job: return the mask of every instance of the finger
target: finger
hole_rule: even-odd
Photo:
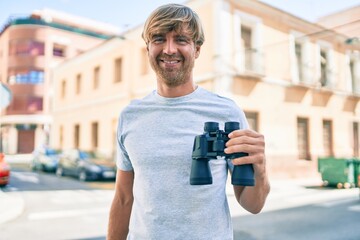
[[[250,155],[238,158],[232,159],[232,163],[235,165],[251,164],[258,165],[264,164],[264,159],[265,159],[263,154],[258,154],[254,155]]]
[[[264,145],[263,139],[261,138],[257,138],[245,136],[240,136],[231,139],[227,141],[226,146],[227,147],[234,145],[241,144],[258,145]]]
[[[230,154],[240,152],[244,152],[249,154],[253,154],[260,153],[264,152],[264,147],[261,145],[242,144],[241,144],[237,145],[233,145],[225,148],[224,151],[226,154]]]
[[[233,138],[241,136],[257,137],[261,137],[262,135],[257,132],[250,129],[242,129],[238,130],[235,130],[231,132],[228,136],[229,138]]]
[[[249,153],[249,152],[251,149],[252,148],[251,145],[243,144],[239,145],[232,145],[225,148],[224,151],[226,154],[230,154],[240,152],[244,152]]]

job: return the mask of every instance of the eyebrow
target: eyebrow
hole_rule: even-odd
[[[173,36],[176,38],[182,38],[191,39],[191,36],[189,36],[185,33],[175,33],[177,34]],[[151,37],[151,39],[158,37],[163,37],[168,33],[155,33],[157,34],[153,34]]]

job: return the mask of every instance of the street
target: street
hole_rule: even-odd
[[[28,170],[20,169],[13,169],[10,184],[5,188],[1,190],[8,195],[15,196],[16,201],[20,198],[23,202],[17,201],[17,204],[23,204],[23,208],[21,214],[14,219],[0,225],[0,240],[26,239],[105,239],[107,224],[108,213],[113,194],[109,188],[113,188],[114,182],[81,182],[70,177],[57,178],[54,174],[39,172],[32,172]]]
[[[0,190],[0,202],[6,198],[15,199],[11,204],[17,204],[9,207],[17,207],[19,212],[8,221],[4,222],[0,219],[0,240],[25,239],[49,240],[64,239],[89,239],[96,240],[105,239],[108,217],[108,213],[112,199],[114,182],[80,182],[76,179],[68,177],[59,178],[50,173],[35,172],[22,168],[13,168],[10,184]],[[235,240],[246,239],[252,240],[269,239],[308,239],[359,239],[360,229],[358,225],[360,221],[360,203],[358,189],[339,189],[323,188],[318,185],[319,181],[273,180],[272,185],[272,191],[262,213],[255,215],[251,215],[237,206],[229,184],[227,191],[233,222]],[[209,227],[217,226],[214,219],[214,225]],[[0,218],[4,217],[0,211]]]

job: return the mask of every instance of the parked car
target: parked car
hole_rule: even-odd
[[[57,176],[62,176],[67,175],[77,177],[81,181],[96,180],[115,179],[116,175],[116,166],[115,161],[111,158],[107,158],[93,152],[89,152],[76,149],[71,149],[69,150],[64,150],[60,158],[56,172]]]
[[[60,151],[59,150],[47,147],[41,147],[43,148],[36,149],[32,154],[33,158],[30,164],[31,164],[31,169],[34,170],[39,170],[49,172],[54,172],[56,171],[60,155]]]
[[[11,170],[10,166],[5,160],[5,155],[2,153],[0,153],[0,185],[1,187],[6,186],[9,182],[10,174],[10,170]]]

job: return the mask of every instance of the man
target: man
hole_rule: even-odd
[[[225,189],[228,170],[239,164],[253,164],[256,184],[252,187],[234,186],[235,195],[240,205],[250,212],[257,213],[261,211],[270,188],[266,172],[264,151],[265,145],[263,135],[248,129],[244,113],[236,105],[232,100],[217,95],[197,86],[193,80],[193,70],[195,59],[199,56],[201,47],[204,41],[204,35],[200,21],[196,13],[186,6],[175,4],[160,6],[147,18],[142,36],[147,46],[149,60],[157,78],[157,90],[140,100],[136,100],[124,109],[119,119],[118,134],[118,169],[115,194],[110,212],[108,235],[108,239],[155,239],[224,240],[234,238]],[[247,152],[249,156],[227,161],[223,159],[211,160],[210,165],[214,183],[210,185],[190,185],[191,156],[194,137],[202,133],[203,126],[206,121],[224,122],[231,121],[240,122],[243,129],[234,131],[229,135],[230,139],[227,143],[226,153]]]

